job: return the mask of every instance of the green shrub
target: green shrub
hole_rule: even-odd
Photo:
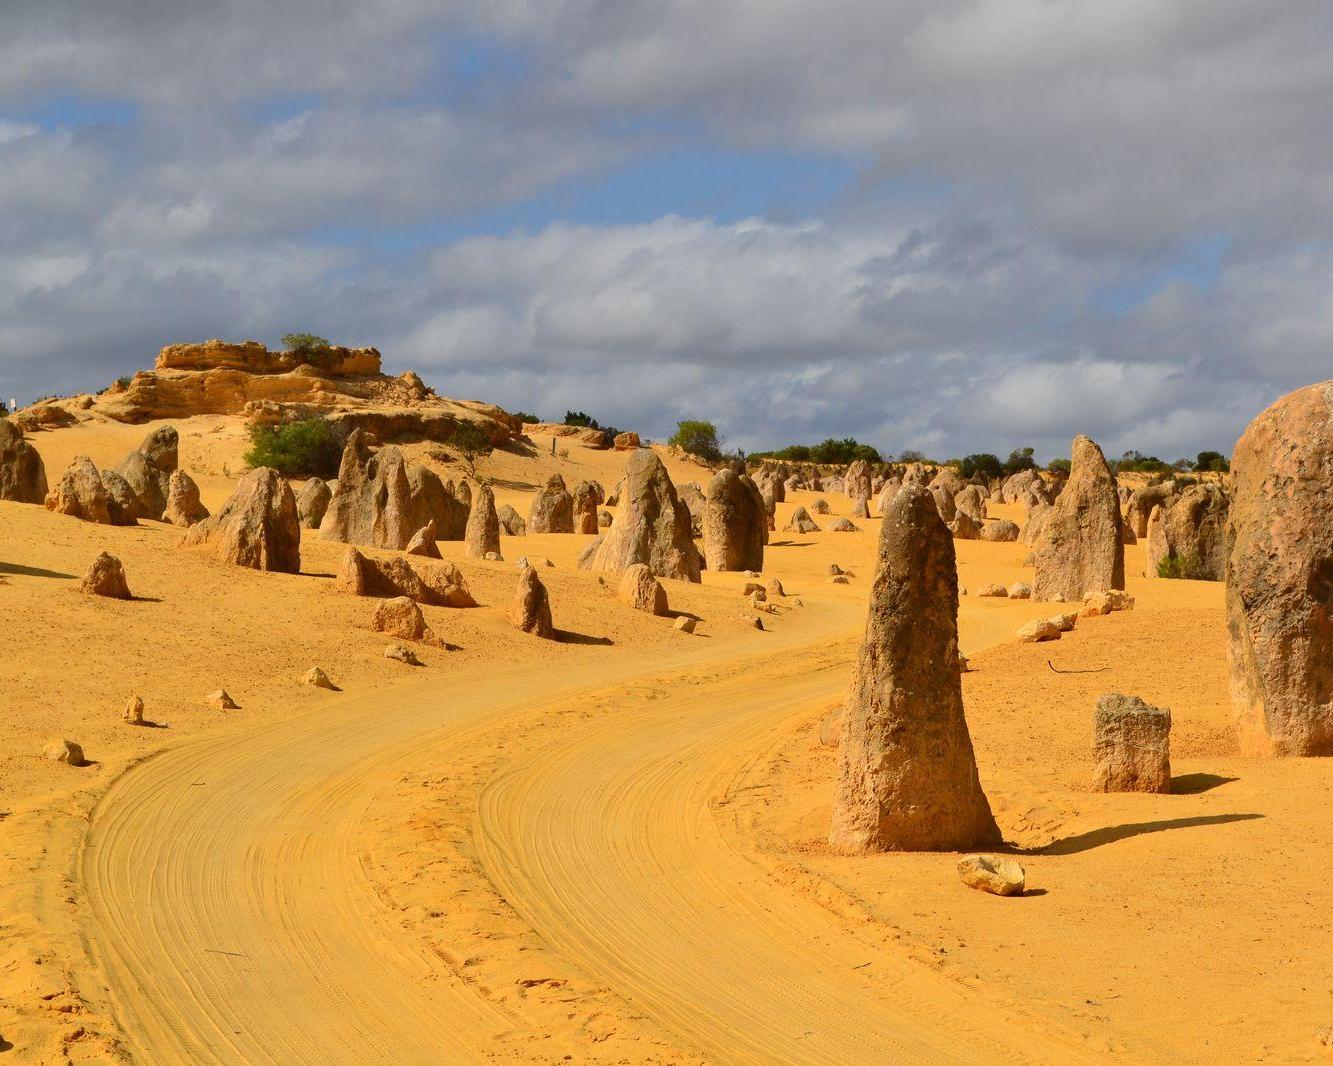
[[[1063,473],[1067,475],[1071,472],[1072,466],[1071,460],[1061,458],[1051,459],[1046,468],[1050,473],[1057,474]]]
[[[1158,577],[1172,579],[1207,580],[1207,575],[1202,561],[1196,553],[1188,553],[1181,556],[1168,556],[1159,561],[1157,569]]]
[[[475,465],[476,459],[491,452],[493,447],[490,435],[483,426],[471,421],[460,421],[450,433],[449,443],[458,454],[459,459],[466,465],[470,473],[475,475]]]
[[[1012,450],[1003,466],[1003,475],[1010,476],[1023,470],[1037,468],[1033,457],[1034,449],[1030,447],[1025,448]]]
[[[516,411],[511,414],[525,424],[534,424],[542,421],[538,415],[528,412],[520,411]]]
[[[581,411],[567,411],[564,420],[564,425],[583,427],[597,429],[601,428],[597,420],[591,416]]]
[[[1199,453],[1194,464],[1194,470],[1201,472],[1229,472],[1229,460],[1219,452],[1206,450]]]
[[[965,479],[969,479],[979,472],[988,479],[999,477],[1005,472],[1005,468],[996,455],[988,453],[976,453],[964,457],[958,464],[959,473]]]
[[[716,427],[710,422],[698,420],[683,420],[678,423],[677,431],[669,438],[668,443],[679,448],[687,453],[712,462],[721,458],[721,442]]]
[[[287,477],[334,477],[338,473],[344,442],[331,423],[321,418],[310,418],[274,426],[254,425],[250,427],[251,448],[245,455],[245,461],[250,468],[270,467]]]
[[[122,389],[129,389],[133,379],[132,376],[126,375],[117,378],[116,381],[117,385]]]
[[[285,347],[291,351],[303,351],[327,349],[333,346],[328,339],[308,333],[287,333],[281,339]]]

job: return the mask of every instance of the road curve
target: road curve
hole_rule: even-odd
[[[913,962],[847,934],[810,902],[775,885],[713,809],[767,735],[800,708],[839,692],[846,683],[847,647],[831,648],[860,626],[862,610],[849,604],[809,609],[807,624],[732,642],[684,641],[679,656],[631,654],[598,660],[592,685],[588,663],[450,676],[375,693],[332,698],[324,708],[257,730],[182,743],[138,765],[115,782],[93,812],[79,866],[88,903],[85,944],[132,1052],[151,1063],[459,1062],[494,1060],[496,1037],[516,1024],[400,928],[362,869],[355,838],[374,799],[436,751],[465,745],[508,715],[582,693],[624,702],[634,713],[600,716],[559,744],[521,758],[483,792],[477,816],[477,845],[495,885],[545,939],[680,1037],[721,1061],[869,1062],[971,1059],[1002,1048],[1011,1061],[1077,1060],[1076,1048],[1038,1035]],[[857,975],[868,958],[881,976],[874,989]],[[887,972],[895,983],[892,997],[876,994]]]

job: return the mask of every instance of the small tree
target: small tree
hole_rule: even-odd
[[[1053,474],[1068,476],[1072,468],[1071,460],[1062,458],[1055,458],[1050,461],[1047,466],[1047,470]]]
[[[899,453],[896,461],[901,464],[920,463],[927,461],[925,454],[918,450],[912,449],[906,449]]]
[[[600,429],[601,427],[596,419],[581,411],[567,411],[564,421],[565,425]]]
[[[540,423],[541,419],[538,415],[528,412],[520,411],[516,411],[511,414],[525,424],[531,424]]]
[[[669,438],[668,443],[679,448],[687,453],[711,462],[721,459],[721,440],[715,426],[710,422],[698,420],[683,420],[678,423],[677,431]]]
[[[1004,472],[1004,468],[997,456],[989,453],[978,453],[965,456],[959,463],[959,473],[965,479],[970,479],[978,472],[988,479],[999,477]]]
[[[1012,450],[1003,466],[1003,472],[1006,477],[1021,471],[1036,468],[1034,457],[1034,449],[1030,447]]]
[[[493,448],[490,436],[482,426],[470,421],[461,421],[451,432],[449,442],[458,454],[458,458],[466,465],[470,476],[475,477],[475,463],[478,458],[491,452]]]
[[[336,477],[340,463],[344,442],[331,423],[322,418],[309,418],[275,426],[252,425],[249,430],[251,446],[243,458],[250,468],[270,467],[287,477]]]
[[[1195,462],[1194,469],[1199,472],[1229,472],[1229,460],[1218,451],[1205,450],[1200,452]]]
[[[332,345],[328,339],[309,333],[298,333],[286,333],[281,340],[284,345],[288,350],[296,352],[300,351],[323,350],[329,349]]]

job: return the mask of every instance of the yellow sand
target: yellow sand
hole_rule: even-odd
[[[16,504],[0,504],[0,642],[8,662],[0,710],[0,1035],[18,1062],[104,1061],[123,1048],[145,1062],[540,1062],[1303,1061],[1318,1054],[1313,1031],[1330,1020],[1324,875],[1328,765],[1319,761],[1245,762],[1234,755],[1225,693],[1221,586],[1141,579],[1142,548],[1127,552],[1136,611],[1085,621],[1056,644],[1016,646],[1011,633],[1052,606],[975,597],[981,583],[1029,578],[1022,544],[958,543],[962,639],[975,667],[963,683],[984,786],[1035,891],[1007,901],[964,889],[947,854],[837,858],[822,847],[836,754],[817,742],[818,723],[842,699],[863,621],[879,520],[855,520],[862,533],[775,534],[765,567],[789,592],[760,633],[746,625],[741,574],[706,575],[703,587],[668,582],[672,607],[701,617],[696,637],[623,606],[597,578],[572,567],[584,536],[504,538],[505,564],[463,563],[480,609],[426,609],[429,623],[459,650],[421,649],[423,670],[382,659],[385,638],[366,629],[374,605],[328,588],[342,548],[306,536],[300,577],[235,570],[175,546],[179,533],[159,524],[109,530]],[[1091,709],[1102,691],[1128,691],[1173,708],[1176,796],[1109,796],[1089,793]],[[534,454],[497,453],[480,470],[522,514],[549,472],[615,485],[626,455],[542,441]],[[242,467],[243,433],[234,419],[180,421],[183,462],[216,507]],[[35,436],[53,481],[75,453],[112,465],[151,428],[95,424]],[[555,562],[542,570],[565,643],[537,641],[505,621],[519,554]],[[73,582],[102,547],[122,556],[136,602],[81,597]],[[95,765],[77,770],[38,757],[52,734],[80,741]],[[163,728],[132,728],[117,717],[131,692]],[[313,664],[328,670],[342,692],[314,690],[296,680]],[[209,711],[201,698],[223,686],[242,709]],[[707,481],[707,470],[671,460],[673,479]],[[857,575],[847,587],[827,583],[833,561]]]

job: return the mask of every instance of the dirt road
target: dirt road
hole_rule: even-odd
[[[478,852],[497,889],[551,947],[599,978],[682,1043],[718,1061],[859,1062],[964,1061],[1001,1052],[1007,1061],[1072,1061],[1079,1049],[1008,1008],[984,1003],[872,936],[858,935],[827,908],[784,887],[727,818],[726,797],[792,716],[836,695],[846,683],[850,635],[860,628],[863,608],[835,602],[812,609],[803,628],[726,642],[696,641],[669,662],[659,654],[613,659],[594,681],[577,668],[492,671],[346,698],[263,731],[191,741],[148,760],[119,779],[95,810],[82,859],[82,876],[90,904],[86,938],[131,1049],[150,1062],[449,1062],[495,1060],[497,1036],[523,1021],[498,1010],[440,959],[400,929],[361,867],[354,836],[376,796],[410,768],[466,749],[471,735],[525,708],[582,693],[622,708],[515,762],[480,795],[475,836]],[[990,634],[964,632],[973,645]]]

